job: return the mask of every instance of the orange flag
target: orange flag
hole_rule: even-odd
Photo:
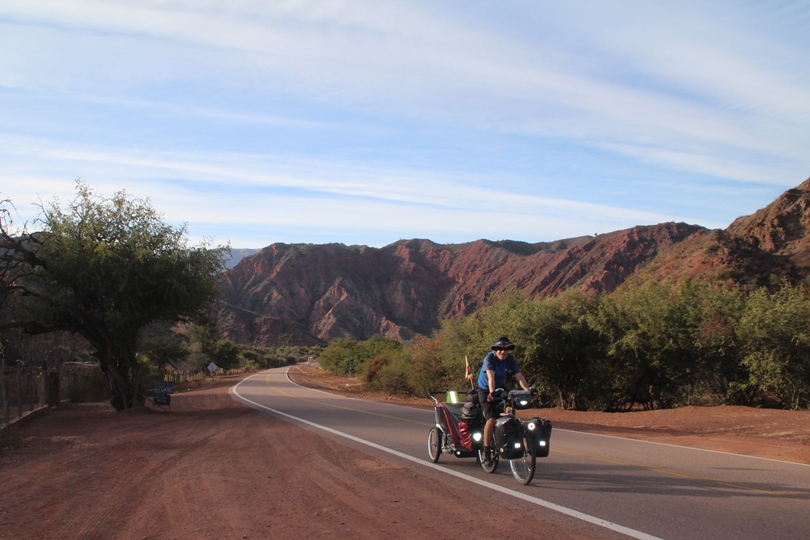
[[[472,381],[474,377],[470,366],[469,361],[467,356],[465,356],[466,371],[466,375],[465,376],[467,380]]]

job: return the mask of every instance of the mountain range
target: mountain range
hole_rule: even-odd
[[[810,178],[756,213],[737,219],[724,230],[679,223],[639,226],[606,234],[539,243],[479,240],[462,244],[437,244],[426,239],[402,240],[381,248],[335,244],[275,244],[243,257],[225,273],[223,286],[215,316],[224,334],[235,341],[256,345],[318,345],[340,337],[362,340],[378,334],[404,340],[433,333],[441,319],[474,313],[501,292],[517,289],[531,296],[550,296],[572,288],[610,293],[629,278],[640,283],[650,280],[667,281],[686,278],[729,281],[757,287],[785,279],[796,282],[810,273]]]

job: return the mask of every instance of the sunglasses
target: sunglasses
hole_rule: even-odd
[[[512,350],[508,348],[494,347],[493,346],[493,350],[497,352],[502,351],[507,351]]]

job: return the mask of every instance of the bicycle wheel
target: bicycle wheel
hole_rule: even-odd
[[[499,458],[498,454],[493,450],[492,460],[490,464],[488,465],[485,460],[484,450],[479,448],[478,454],[478,458],[480,462],[483,469],[488,473],[493,473],[497,469]]]
[[[432,427],[428,436],[427,445],[428,455],[431,462],[435,463],[439,461],[442,449],[442,435],[437,427]]]
[[[532,438],[524,434],[522,441],[525,451],[523,457],[510,460],[510,465],[513,475],[517,481],[524,485],[528,485],[532,481],[536,468],[536,451],[532,442]]]

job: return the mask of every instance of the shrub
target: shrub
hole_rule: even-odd
[[[370,383],[370,388],[385,391],[394,394],[404,394],[413,395],[416,389],[412,386],[412,377],[413,365],[411,361],[411,356],[408,351],[402,349],[397,351],[389,351],[383,357],[373,360],[380,366],[374,378]]]
[[[91,370],[76,373],[68,389],[68,396],[71,402],[77,403],[100,402],[108,401],[110,392],[107,378],[102,372],[99,366],[94,366]]]
[[[13,431],[0,432],[0,456],[3,456],[7,452],[14,449],[22,447],[24,443],[21,437]]]

